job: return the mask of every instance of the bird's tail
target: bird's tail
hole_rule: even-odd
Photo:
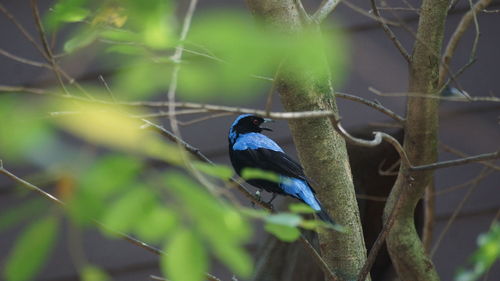
[[[327,212],[322,209],[321,211],[315,212],[319,219],[325,222],[329,223],[333,225],[337,225],[337,223],[331,218]]]

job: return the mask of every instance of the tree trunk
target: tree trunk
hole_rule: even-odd
[[[348,233],[343,233],[332,231],[320,232],[319,239],[322,255],[328,265],[338,275],[347,280],[355,279],[366,259],[366,252],[361,225],[345,143],[343,138],[335,132],[330,122],[326,117],[317,119],[295,120],[289,122],[292,135],[301,162],[307,175],[315,183],[314,187],[323,206],[336,221],[348,228]],[[287,111],[325,110],[338,111],[329,78],[325,73],[319,74],[313,70],[305,69],[297,76],[282,70],[276,83],[282,102]],[[294,0],[246,0],[254,16],[264,21],[270,28],[278,28],[283,32],[293,35],[298,33],[305,28]],[[311,66],[324,65],[326,61],[311,61]]]
[[[425,189],[432,182],[434,171],[412,172],[403,164],[385,210],[385,220],[396,205],[398,197],[400,201],[394,224],[387,237],[387,243],[390,254],[399,276],[402,280],[423,281],[440,280],[430,258],[426,256],[424,248],[415,228],[414,217],[415,206],[423,196]],[[416,41],[410,64],[409,92],[427,95],[438,95],[438,86],[440,55],[444,31],[444,26],[449,0],[424,0],[421,9]],[[413,166],[435,162],[437,157],[438,99],[417,97],[409,97],[407,105],[407,120],[405,126],[404,148]]]

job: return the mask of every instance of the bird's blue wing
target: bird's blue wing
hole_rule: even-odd
[[[300,164],[295,161],[283,152],[283,151],[274,141],[262,134],[256,133],[249,133],[240,136],[232,147],[234,153],[238,153],[239,164],[243,164],[246,167],[258,168],[264,170],[273,172],[287,177],[298,178],[307,182],[307,179]]]
[[[319,202],[316,198],[312,189],[308,183],[304,180],[296,178],[282,177],[281,178],[281,182],[280,186],[286,194],[288,194],[297,198],[304,202],[316,211],[321,211],[321,206]]]

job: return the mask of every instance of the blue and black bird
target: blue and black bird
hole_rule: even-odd
[[[237,117],[231,126],[228,137],[229,141],[229,151],[231,163],[237,174],[241,176],[243,169],[248,168],[254,168],[278,174],[280,178],[279,182],[262,179],[251,179],[247,180],[248,183],[260,189],[273,193],[270,203],[275,198],[276,194],[288,195],[296,198],[308,205],[315,210],[318,217],[323,221],[335,224],[329,215],[325,212],[307,178],[304,173],[303,168],[295,161],[286,154],[278,144],[268,137],[261,133],[264,130],[272,131],[268,128],[260,127],[264,123],[271,120],[249,114],[245,114]]]

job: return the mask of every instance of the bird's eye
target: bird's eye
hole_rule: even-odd
[[[257,119],[253,119],[253,124],[255,125],[259,125],[259,120]]]

